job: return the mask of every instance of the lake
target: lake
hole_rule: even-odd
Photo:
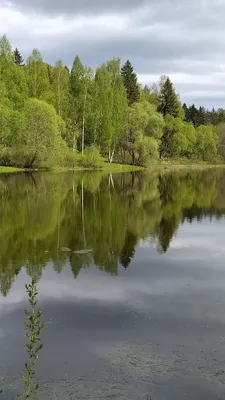
[[[0,386],[5,392],[1,399],[15,399],[17,393],[21,391],[21,376],[26,355],[25,349],[24,314],[28,301],[24,285],[34,278],[38,283],[38,304],[47,323],[42,333],[43,347],[37,365],[37,377],[40,384],[40,399],[146,399],[149,395],[154,400],[206,399],[225,399],[225,196],[225,169],[200,171],[154,172],[145,172],[105,175],[101,172],[23,173],[0,176],[0,349]]]

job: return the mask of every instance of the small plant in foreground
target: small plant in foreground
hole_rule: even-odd
[[[28,340],[26,345],[27,349],[28,356],[28,360],[25,364],[25,368],[26,372],[23,377],[24,385],[24,394],[17,395],[17,398],[22,400],[29,399],[33,398],[37,393],[38,387],[39,389],[39,384],[35,383],[35,378],[34,380],[35,372],[35,365],[38,358],[38,354],[44,345],[40,343],[40,337],[41,331],[44,325],[41,321],[42,312],[38,309],[36,307],[37,304],[36,297],[38,293],[35,281],[33,279],[31,284],[26,284],[25,286],[31,308],[31,310],[24,310],[28,320],[29,321],[24,323],[26,332],[26,336]]]

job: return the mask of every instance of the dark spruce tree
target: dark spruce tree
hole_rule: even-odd
[[[174,117],[178,117],[179,113],[179,102],[172,83],[168,77],[162,85],[161,90],[159,96],[159,100],[158,111],[162,113],[164,117],[168,114],[173,116]]]
[[[122,68],[121,73],[125,88],[126,88],[128,101],[129,106],[138,101],[140,96],[138,83],[137,80],[137,76],[134,71],[131,63],[128,59]]]
[[[17,47],[14,52],[15,60],[15,64],[20,66],[24,66],[25,64],[24,65],[24,60],[21,55]]]
[[[191,106],[190,106],[188,111],[189,119],[188,121],[193,123],[193,124],[196,128],[198,125],[198,116],[199,112],[197,108],[196,108],[194,104]]]
[[[198,111],[197,120],[197,126],[204,125],[206,124],[206,113],[205,108],[200,106]]]
[[[189,110],[185,102],[183,105],[183,107],[182,105],[185,115],[185,121],[189,121]]]

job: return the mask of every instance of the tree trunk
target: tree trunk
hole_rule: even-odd
[[[86,88],[84,100],[83,116],[82,123],[82,156],[84,153],[84,144],[85,128],[85,121],[86,105],[87,99],[88,85]]]
[[[111,154],[111,152],[109,149],[108,160],[111,164],[112,163],[114,155],[115,149],[113,149]]]
[[[75,152],[75,148],[76,136],[74,131],[73,142],[73,146],[72,151]]]
[[[61,116],[61,95],[60,90],[61,92],[60,81],[61,76],[60,71],[60,69],[58,72],[57,87],[58,85],[58,115]]]

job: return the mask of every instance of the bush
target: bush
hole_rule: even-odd
[[[102,167],[103,165],[103,159],[101,155],[100,154],[99,150],[96,146],[92,145],[91,146],[85,149],[84,155],[79,155],[78,160],[78,165],[83,168],[88,168],[97,169]]]
[[[0,165],[7,166],[12,166],[20,168],[34,168],[37,161],[35,153],[30,150],[27,146],[20,146],[19,148],[11,147],[13,148],[6,147],[0,150]]]

